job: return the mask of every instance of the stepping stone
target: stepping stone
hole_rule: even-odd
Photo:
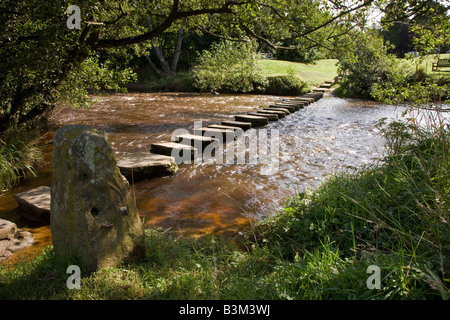
[[[317,99],[310,97],[306,97],[304,96],[300,98],[296,98],[297,101],[307,102],[308,104],[308,105],[315,102],[316,100]]]
[[[157,177],[172,175],[179,170],[174,157],[164,155],[149,153],[132,153],[117,157],[117,165],[119,168],[122,175],[131,183]]]
[[[265,109],[267,110],[256,110],[256,113],[260,113],[265,114],[263,113],[269,114],[273,114],[277,115],[279,119],[286,117],[286,113],[280,110],[269,110]]]
[[[334,81],[332,80],[330,81],[329,79],[328,81],[324,81],[325,84],[332,84],[330,85],[334,84]]]
[[[294,113],[296,111],[294,107],[290,105],[276,104],[272,104],[268,106],[270,107],[268,108],[282,108],[287,109],[290,113]]]
[[[322,93],[326,92],[325,91],[325,89],[313,89],[313,92]]]
[[[0,219],[0,260],[6,259],[8,257],[18,250],[31,245],[34,241],[34,237],[30,232],[18,229],[17,228],[16,224],[7,220]]]
[[[315,102],[316,101],[320,99],[323,98],[323,93],[310,93],[303,95],[302,98],[313,98]]]
[[[219,140],[223,143],[227,143],[229,141],[235,140],[236,138],[235,133],[234,135],[234,130],[221,129],[217,128],[202,127],[200,128],[194,128],[194,134],[196,135],[200,135],[206,137],[210,137],[215,138]]]
[[[250,122],[253,128],[254,127],[264,126],[270,123],[267,117],[258,116],[246,115],[236,115],[235,118],[236,121]]]
[[[251,122],[233,121],[229,120],[231,121],[222,121],[221,123],[222,125],[238,127],[245,131],[246,130],[250,129],[252,126]]]
[[[327,83],[323,83],[325,84],[321,84],[320,87],[320,88],[324,88],[329,89],[331,88],[331,84]]]
[[[250,112],[252,113],[248,113],[248,115],[258,116],[262,116],[267,118],[270,121],[277,121],[279,119],[278,115],[274,114],[266,113]]]
[[[290,115],[291,113],[288,109],[280,107],[281,108],[273,107],[263,107],[262,110],[269,111],[273,110],[274,111],[280,111],[285,113],[285,115]]]
[[[208,128],[223,129],[228,130],[232,130],[234,133],[236,137],[240,137],[244,132],[245,131],[241,128],[236,126],[232,126],[216,124],[211,124],[213,125],[208,125]]]
[[[211,137],[206,137],[197,135],[189,134],[181,134],[174,137],[175,141],[182,144],[192,146],[198,149],[200,148],[202,152],[208,145],[213,144],[219,146],[219,140]]]
[[[20,211],[20,215],[30,220],[34,221],[45,222],[49,222],[50,218],[50,210],[51,192],[51,188],[46,186],[41,186],[28,191],[16,194],[13,196],[19,205]]]
[[[288,106],[294,107],[294,110],[297,111],[303,108],[304,108],[304,107],[303,103],[278,103],[275,105],[283,106],[281,107]]]
[[[168,142],[164,141],[162,142],[152,143],[150,149],[150,153],[157,154],[174,157],[176,164],[180,164],[185,160],[194,160],[197,154],[197,150],[195,147],[182,144],[174,142]]]

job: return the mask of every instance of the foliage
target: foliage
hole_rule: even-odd
[[[368,32],[359,35],[351,48],[347,48],[342,54],[339,60],[339,71],[343,78],[338,93],[345,96],[354,97],[371,98],[376,83],[377,88],[389,88],[393,87],[397,88],[405,85],[408,80],[412,77],[412,69],[408,64],[398,61],[394,55],[387,53],[387,48],[383,43],[383,39],[377,35]]]
[[[298,78],[295,74],[293,69],[289,69],[286,75],[267,77],[268,83],[265,89],[264,93],[268,94],[279,95],[291,95],[293,96],[297,95],[301,95],[307,92],[309,92],[310,88],[308,83],[304,82]]]
[[[43,157],[43,153],[41,149],[38,145],[39,141],[36,132],[10,131],[7,131],[0,136],[0,192],[1,192],[14,186],[19,182],[20,177],[31,175],[35,176],[35,167],[42,162]]]
[[[261,91],[265,85],[265,78],[258,57],[254,51],[254,46],[250,43],[224,41],[213,45],[211,49],[203,51],[199,57],[197,65],[192,69],[192,73],[194,81],[194,86],[203,91],[219,90],[225,92],[242,92]]]

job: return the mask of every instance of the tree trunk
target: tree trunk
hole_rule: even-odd
[[[156,66],[148,55],[144,55],[148,62],[150,66],[159,76],[167,78],[175,76],[177,71],[177,67],[181,51],[182,40],[184,36],[184,32],[183,23],[181,23],[181,26],[178,32],[176,48],[174,54],[171,65],[167,61],[164,56],[161,44],[157,46],[154,44],[153,48],[157,58],[160,61],[161,69]]]

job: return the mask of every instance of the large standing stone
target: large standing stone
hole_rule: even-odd
[[[129,184],[120,172],[109,143],[105,134],[89,126],[73,125],[61,127],[55,134],[54,140],[50,224],[54,249],[57,258],[70,259],[75,258],[86,268],[92,272],[101,268],[113,266],[121,262],[130,262],[145,257],[145,243],[143,226],[137,210],[136,205],[129,193]]]

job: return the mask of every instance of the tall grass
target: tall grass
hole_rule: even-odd
[[[13,130],[3,133],[0,137],[0,191],[6,190],[16,185],[19,181],[21,177],[25,177],[29,175],[35,175],[35,167],[43,160],[43,153],[38,144],[40,140],[39,135],[35,132],[28,132],[17,130]]]

